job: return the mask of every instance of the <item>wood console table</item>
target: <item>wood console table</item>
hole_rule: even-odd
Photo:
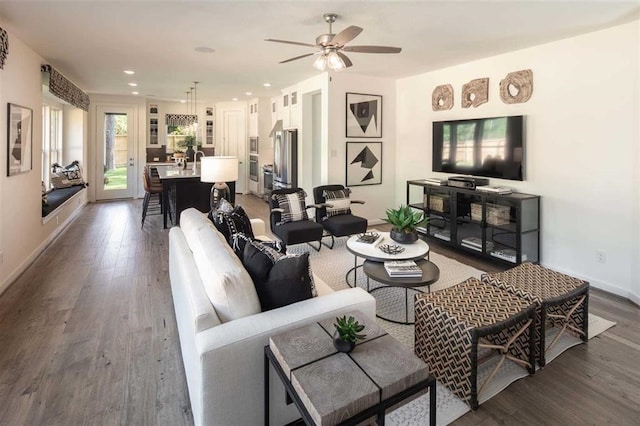
[[[436,425],[436,383],[426,364],[376,324],[376,322],[358,311],[345,314],[354,317],[365,327],[366,338],[358,342],[355,349],[349,354],[337,352],[332,341],[335,316],[270,337],[270,345],[265,347],[265,425],[269,425],[269,364],[273,366],[285,387],[288,395],[292,398],[307,425],[356,425],[372,417],[377,417],[378,425],[383,425],[385,413],[387,409],[428,388],[430,400],[430,425]]]

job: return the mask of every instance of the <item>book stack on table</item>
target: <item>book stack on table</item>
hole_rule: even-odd
[[[421,268],[417,265],[415,261],[385,261],[384,264],[385,269],[390,277],[422,277],[422,272]]]

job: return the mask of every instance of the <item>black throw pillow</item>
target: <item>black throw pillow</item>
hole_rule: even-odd
[[[261,243],[261,244],[274,250],[283,255],[286,254],[286,244],[279,241],[265,241],[249,237],[243,233],[236,233],[231,236],[231,246],[235,253],[242,262],[244,255],[245,244],[253,241]]]
[[[309,252],[301,255],[284,255],[255,241],[245,245],[243,263],[254,283],[258,297],[261,303],[262,311],[266,311],[308,299],[313,297],[313,281],[310,273],[309,260]]]
[[[221,232],[229,244],[233,245],[232,237],[234,234],[241,233],[252,239],[254,238],[250,220],[243,208],[241,206],[237,206],[229,213],[218,209],[214,214],[210,214],[212,221],[219,232]]]

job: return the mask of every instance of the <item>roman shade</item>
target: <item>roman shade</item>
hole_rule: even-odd
[[[0,69],[4,69],[4,64],[8,54],[8,47],[9,49],[8,40],[8,35],[6,31],[4,29],[0,28]]]
[[[41,72],[45,74],[45,83],[48,87],[50,93],[70,104],[85,111],[88,111],[90,103],[89,96],[82,90],[52,67],[53,66],[44,63],[41,67]]]
[[[166,114],[165,118],[166,122],[166,125],[171,126],[189,126],[193,124],[197,123],[197,115],[183,114]]]

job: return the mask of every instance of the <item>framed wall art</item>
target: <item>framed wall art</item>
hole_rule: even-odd
[[[7,156],[7,176],[11,176],[32,170],[32,109],[9,103],[8,103]]]
[[[353,93],[346,93],[346,137],[351,138],[378,138],[382,137],[382,96]]]
[[[346,186],[350,187],[352,186],[375,185],[382,183],[382,142],[347,142],[346,151]]]

